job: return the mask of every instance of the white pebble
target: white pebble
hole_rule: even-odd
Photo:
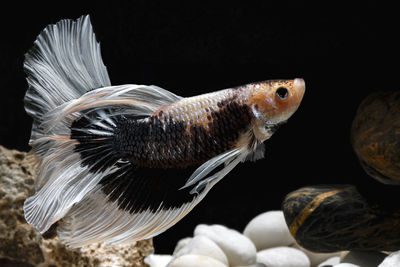
[[[226,265],[228,265],[228,260],[226,256],[219,246],[213,241],[207,237],[203,235],[198,235],[189,241],[187,245],[180,249],[174,256],[177,257],[188,254],[197,255],[202,255],[211,257],[225,264]]]
[[[282,246],[288,246],[294,243],[295,241],[291,234],[288,228],[282,211],[268,211],[257,216],[250,221],[245,228],[243,232],[245,236],[252,240],[256,247],[258,251],[268,248]]]
[[[198,225],[195,229],[194,234],[195,236],[202,235],[206,236],[215,242],[224,252],[228,259],[229,265],[234,266],[242,266],[251,265],[256,263],[256,249],[253,243],[248,238],[237,231],[226,227],[221,225]]]
[[[151,267],[166,267],[167,265],[173,258],[171,255],[165,255],[149,254],[143,261]]]
[[[178,241],[173,252],[173,255],[176,255],[180,250],[181,249],[187,245],[193,238],[191,237],[187,237],[185,238],[184,238]]]
[[[350,263],[364,267],[375,267],[379,265],[384,259],[387,255],[383,253],[379,252],[365,252],[351,251],[348,253],[342,258],[341,263]]]
[[[260,263],[255,263],[255,264],[243,266],[234,266],[237,267],[269,267],[265,265],[266,264]]]
[[[333,266],[335,267],[361,267],[361,266],[349,263],[341,263],[339,264]]]
[[[325,260],[332,257],[341,255],[341,252],[327,253],[321,253],[313,252],[302,247],[297,243],[295,243],[291,246],[302,251],[307,255],[310,260],[311,266],[316,266]],[[337,264],[341,261],[339,261],[335,264]]]
[[[400,266],[400,251],[397,251],[392,253],[384,259],[384,261],[377,267],[396,267]]]
[[[334,256],[336,257],[332,257],[322,262],[318,265],[318,267],[327,266],[334,266],[340,263],[340,256]]]
[[[211,267],[226,267],[228,266],[219,261],[214,259],[214,258],[202,255],[183,255],[181,256],[176,258],[169,263],[167,267],[206,267],[204,266]]]
[[[288,247],[275,247],[277,248],[272,248],[261,251],[257,253],[257,262],[262,263],[269,267],[310,267],[310,261],[305,253],[300,250],[294,248]]]

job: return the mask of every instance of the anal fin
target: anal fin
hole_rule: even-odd
[[[188,175],[193,172],[194,168],[180,169],[158,169],[139,167],[127,162],[116,171],[104,177],[94,189],[79,203],[73,206],[60,223],[58,230],[60,238],[70,246],[77,247],[94,242],[120,243],[134,241],[149,238],[162,232],[175,224],[196,206],[211,188],[206,188],[197,194],[190,194],[190,188],[183,190],[179,189]]]
[[[246,147],[240,147],[225,152],[212,158],[204,163],[193,172],[183,187],[179,188],[182,190],[192,186],[197,183],[197,185],[191,190],[191,194],[198,193],[206,187],[211,187],[219,181],[235,167],[239,163],[245,159],[249,152]],[[223,166],[223,168],[216,172],[215,171],[220,167]]]
[[[261,144],[258,144],[255,150],[248,154],[244,160],[242,161],[256,161],[261,159],[264,158],[265,154],[265,144],[263,143],[259,143]]]

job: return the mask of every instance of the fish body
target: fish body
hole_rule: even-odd
[[[99,46],[95,39],[88,15],[75,21],[65,20],[47,27],[39,36],[32,50],[27,53],[24,66],[28,76],[29,88],[25,97],[25,110],[34,118],[30,143],[38,160],[39,168],[35,194],[27,199],[24,206],[26,220],[43,233],[53,224],[58,222],[58,235],[68,246],[77,247],[94,242],[120,243],[149,238],[166,230],[182,218],[200,202],[214,185],[242,161],[262,158],[264,150],[263,142],[272,136],[276,129],[294,113],[300,104],[305,90],[303,79],[262,81],[197,96],[183,98],[157,86],[133,85],[111,86],[107,71],[101,59]]]

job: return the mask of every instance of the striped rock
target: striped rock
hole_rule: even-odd
[[[400,208],[396,210],[386,210],[378,205],[370,205],[367,201],[357,190],[353,185],[325,185],[323,186],[313,186],[301,188],[287,195],[283,203],[283,210],[286,222],[291,233],[302,247],[315,252],[333,252],[345,250],[372,251],[394,251],[400,249]]]

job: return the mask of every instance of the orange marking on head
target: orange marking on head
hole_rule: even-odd
[[[287,120],[297,109],[303,97],[305,90],[305,85],[303,79],[297,79],[293,80],[273,80],[251,84],[250,92],[248,99],[247,104],[256,110],[261,118],[266,121],[277,122]]]

